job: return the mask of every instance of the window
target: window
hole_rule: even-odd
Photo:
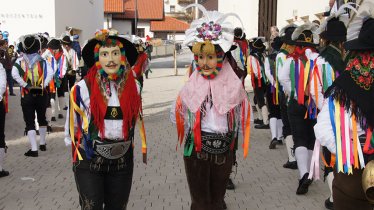
[[[170,13],[175,13],[175,5],[170,5]]]
[[[136,35],[142,38],[146,37],[145,36],[145,28],[137,28]]]

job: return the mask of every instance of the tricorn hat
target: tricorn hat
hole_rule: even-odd
[[[61,40],[61,43],[65,45],[71,45],[72,43],[72,42],[69,36],[65,35]]]
[[[297,25],[292,23],[293,24],[290,24],[282,28],[279,34],[280,34],[281,40],[283,42],[290,45],[294,45],[294,41],[292,39],[292,34],[297,27]]]
[[[48,42],[48,48],[52,49],[53,50],[62,49],[62,48],[60,40],[54,38],[52,39]]]
[[[94,65],[96,61],[95,58],[95,47],[98,43],[99,44],[108,39],[112,39],[120,41],[122,43],[124,50],[125,48],[127,62],[132,66],[135,64],[138,56],[138,52],[133,43],[126,39],[118,36],[119,35],[112,34],[114,35],[105,36],[101,36],[101,38],[96,38],[96,37],[88,41],[87,43],[84,47],[82,51],[82,56],[86,65],[90,68]]]
[[[22,48],[22,52],[27,53],[25,54],[30,54],[37,53],[40,49],[41,45],[39,37],[36,35],[25,35],[25,36],[21,38]]]
[[[347,25],[349,20],[347,12],[347,8],[355,12],[357,12],[357,11],[353,6],[356,4],[352,3],[348,3],[343,5],[339,6],[339,10],[334,13],[333,13],[323,21],[318,30],[317,33],[320,34],[320,37],[326,40],[332,41],[336,41],[341,42],[346,41],[347,30],[346,25]]]
[[[278,36],[274,38],[272,44],[271,42],[271,47],[275,50],[279,51],[281,47],[283,44],[283,43],[282,39]]]
[[[298,26],[292,34],[292,40],[295,42],[294,45],[301,46],[312,47],[316,47],[319,43],[319,37],[317,33],[316,34],[318,27],[315,23],[308,22],[300,26]]]
[[[263,37],[256,37],[252,39],[249,43],[249,47],[251,52],[257,52],[261,53],[265,51],[266,47],[264,44],[265,40],[265,38]]]
[[[350,41],[347,41],[344,45],[345,49],[348,50],[374,50],[374,18],[370,18],[364,22],[359,32],[359,34],[357,38]]]

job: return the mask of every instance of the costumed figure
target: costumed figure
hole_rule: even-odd
[[[283,132],[283,124],[281,116],[281,112],[279,103],[276,103],[276,90],[277,86],[279,86],[277,78],[276,67],[276,57],[279,52],[281,47],[283,44],[280,37],[275,37],[271,43],[272,51],[265,59],[264,63],[265,73],[266,77],[270,84],[266,92],[266,99],[269,109],[269,123],[271,134],[271,141],[268,149],[275,149],[277,144],[282,146],[283,142],[282,140]]]
[[[374,1],[371,0],[363,2],[359,9],[357,14],[348,27],[347,36],[347,42],[343,45],[347,52],[345,70],[338,76],[332,84],[325,92],[325,98],[314,129],[317,138],[323,146],[326,146],[331,153],[335,154],[334,167],[334,179],[332,184],[333,194],[333,206],[335,210],[351,210],[355,209],[366,210],[373,209],[374,198],[372,193],[373,187],[373,169],[374,139],[373,135],[374,121],[374,48]],[[335,70],[336,67],[330,63]]]
[[[186,37],[184,44],[189,46],[194,54],[194,59],[196,63],[196,70],[191,75],[179,94],[175,103],[171,110],[171,120],[176,123],[179,145],[185,138],[184,155],[184,160],[187,179],[191,197],[191,210],[219,210],[224,209],[224,197],[233,162],[233,150],[238,129],[242,130],[243,138],[244,158],[248,153],[250,129],[251,108],[247,94],[240,80],[234,72],[227,58],[227,54],[231,54],[230,50],[234,40],[232,24],[226,21],[226,17],[233,16],[240,18],[234,13],[224,14],[214,11],[207,11],[202,5],[194,4],[187,7],[198,7],[203,13],[203,17],[192,22],[190,27],[186,32]]]
[[[245,78],[247,75],[246,66],[246,62],[248,55],[248,51],[249,51],[248,47],[248,43],[246,39],[246,34],[244,33],[242,28],[238,27],[234,29],[234,44],[236,47],[236,49],[232,50],[231,53],[236,63],[236,68],[232,67],[237,75],[242,82],[244,87],[244,82]]]
[[[313,23],[309,22],[297,27],[293,33],[292,38],[295,42],[296,47],[293,52],[287,56],[287,59],[279,73],[279,80],[285,92],[289,97],[288,114],[292,135],[294,141],[295,155],[300,177],[299,184],[296,193],[298,195],[307,193],[312,180],[308,178],[311,160],[315,139],[313,127],[316,122],[316,117],[317,109],[315,104],[311,97],[309,97],[310,82],[309,81],[311,72],[313,72],[315,61],[319,55],[316,51],[316,47],[319,41],[319,37],[316,31],[318,27]]]
[[[38,34],[39,38],[40,38],[41,46],[40,52],[39,52],[42,58],[47,61],[52,68],[53,70],[52,61],[53,57],[51,53],[48,48],[48,39],[47,32],[46,32],[42,34]],[[51,105],[50,100],[48,100],[46,112],[46,119],[48,123],[47,130],[47,132],[51,132],[51,128],[49,120],[51,119]],[[52,78],[51,81],[49,85],[48,85],[46,89],[48,92],[49,99],[51,96],[51,84],[53,80]],[[39,136],[39,124],[37,120],[37,115],[35,118],[36,131]],[[36,115],[38,114],[36,113],[35,113]],[[43,149],[44,151],[44,146]]]
[[[72,44],[71,37],[66,35],[61,39],[62,49],[63,47],[63,53],[65,56],[67,66],[66,73],[64,79],[66,83],[61,86],[65,87],[65,92],[70,92],[71,89],[74,85],[76,81],[76,74],[79,69],[79,63],[78,56],[76,52],[72,47]],[[59,104],[60,107],[64,107],[66,111],[66,106],[68,101],[67,97],[64,104]],[[59,118],[61,117],[59,114]]]
[[[36,139],[35,116],[35,111],[38,117],[40,139],[39,146],[40,150],[45,151],[46,149],[46,135],[48,123],[46,119],[46,111],[48,104],[48,92],[46,88],[53,77],[53,71],[49,63],[44,59],[43,59],[39,53],[41,46],[40,37],[37,35],[26,35],[20,38],[21,48],[23,52],[22,56],[16,60],[12,69],[12,76],[21,87],[21,103],[24,120],[26,124],[25,133],[27,135],[31,145],[31,149],[26,152],[24,156],[37,157],[38,155],[38,151]]]
[[[249,43],[249,47],[250,51],[249,55],[247,59],[247,73],[251,75],[251,83],[254,90],[254,102],[256,107],[258,118],[253,122],[258,125],[253,126],[258,129],[269,129],[269,114],[267,105],[265,99],[266,90],[268,89],[269,85],[265,74],[264,63],[264,58],[265,60],[264,54],[266,47],[264,44],[266,38],[262,37],[257,37],[252,39]]]
[[[50,90],[51,116],[51,121],[56,121],[56,108],[58,111],[58,118],[62,120],[64,110],[63,110],[65,103],[65,99],[64,95],[67,88],[67,83],[65,77],[68,65],[67,64],[67,59],[63,51],[62,46],[60,40],[54,38],[49,41],[48,46],[48,50],[52,53],[51,64],[52,68],[54,72],[54,78],[51,82],[49,86]],[[57,96],[58,104],[56,104],[56,92]]]
[[[293,53],[295,48],[294,42],[292,39],[292,34],[298,25],[290,24],[281,29],[280,34],[281,40],[283,43],[279,52],[276,57],[276,61],[275,65],[276,65],[275,71],[276,76],[275,87],[275,104],[279,104],[280,106],[282,122],[283,122],[283,129],[282,133],[286,146],[288,156],[288,160],[282,167],[292,169],[297,169],[297,163],[293,152],[294,146],[294,142],[291,133],[291,128],[290,123],[288,117],[288,113],[287,109],[288,105],[288,97],[285,93],[283,88],[279,81],[279,75],[286,61],[288,55]]]
[[[355,10],[349,3],[341,6],[336,13],[331,13],[331,16],[325,19],[320,26],[317,32],[319,33],[322,41],[325,45],[316,61],[316,65],[311,76],[310,89],[310,95],[315,102],[319,111],[322,110],[322,106],[324,101],[324,94],[328,88],[332,85],[333,81],[345,70],[345,64],[343,60],[344,54],[343,44],[346,40],[347,31],[346,24],[348,21],[348,14],[346,14],[346,9],[351,8]],[[325,201],[325,207],[329,209],[333,209],[333,199],[332,184],[334,177],[333,172],[333,168],[335,156],[332,155],[326,147],[322,147],[323,161],[325,163],[324,172],[324,176],[330,190],[330,196]],[[320,144],[318,139],[316,139],[309,178],[312,178],[319,179],[319,162]]]
[[[145,51],[145,46],[140,37],[134,37],[133,42],[138,52],[138,57],[136,62],[134,66],[133,65],[133,70],[136,76],[136,79],[140,82],[141,86],[142,89],[144,80],[143,75],[148,68],[149,62],[148,55]]]
[[[104,29],[96,32],[95,38],[89,40],[82,51],[82,56],[86,65],[90,68],[86,77],[73,86],[70,95],[70,103],[65,128],[65,141],[67,145],[72,144],[73,169],[80,200],[81,209],[104,209],[118,210],[126,208],[132,184],[134,162],[133,150],[135,124],[139,119],[142,142],[143,162],[146,163],[146,144],[144,126],[142,119],[140,88],[130,67],[135,64],[138,54],[133,44],[129,41]]]
[[[241,27],[238,27],[234,29],[234,43],[230,54],[226,54],[228,60],[231,66],[235,73],[242,82],[243,88],[244,86],[244,81],[247,74],[246,67],[246,61],[248,54],[248,43],[246,39],[246,35]],[[236,135],[233,157],[233,166],[237,166],[236,156],[236,152],[238,148],[238,135]],[[233,169],[231,173],[230,172],[230,177],[226,188],[229,190],[233,190],[235,189],[235,185],[232,180],[233,180]],[[192,62],[191,66],[195,64],[193,63]]]
[[[7,147],[5,141],[5,117],[8,110],[8,103],[7,82],[7,77],[5,68],[3,67],[1,63],[0,64],[0,178],[3,177],[10,175],[8,171],[4,170],[4,164],[5,154],[7,151]]]
[[[148,79],[148,74],[151,73],[152,73],[151,67],[151,63],[152,55],[151,55],[153,51],[153,47],[152,43],[149,42],[152,40],[148,39],[150,40],[146,40],[145,45],[145,52],[147,53],[148,59],[148,63],[147,70],[146,68],[144,75],[145,73],[146,79]]]

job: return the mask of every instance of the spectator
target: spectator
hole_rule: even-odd
[[[15,96],[14,92],[13,91],[13,79],[11,75],[12,67],[12,58],[9,56],[8,51],[7,43],[4,39],[0,40],[0,63],[2,64],[6,71],[8,85],[9,87],[9,92],[11,96]]]

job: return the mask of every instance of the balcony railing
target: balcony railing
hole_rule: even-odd
[[[195,3],[195,0],[178,0],[178,4],[190,4]]]

